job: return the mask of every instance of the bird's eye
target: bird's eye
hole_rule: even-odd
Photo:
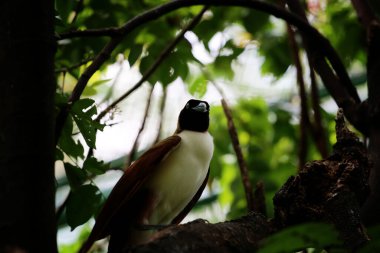
[[[185,107],[187,109],[189,109],[190,106],[188,102]]]

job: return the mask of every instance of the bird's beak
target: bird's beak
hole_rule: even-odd
[[[200,103],[196,106],[191,109],[194,110],[198,112],[206,112],[208,111],[206,103],[202,102]]]

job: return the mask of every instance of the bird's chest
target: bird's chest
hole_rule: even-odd
[[[208,171],[213,151],[213,146],[212,137],[207,133],[198,133],[185,131],[179,134],[181,138],[181,142],[178,148],[176,149],[162,162],[157,170],[157,173],[149,183],[148,181],[148,187],[155,193],[156,197],[155,207],[149,220],[150,224],[163,224],[168,223],[180,213],[191,200],[201,186],[205,179]]]

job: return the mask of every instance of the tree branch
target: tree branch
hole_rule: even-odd
[[[373,12],[367,0],[351,0],[352,4],[355,9],[358,16],[359,20],[367,31],[368,33],[368,29],[369,29],[372,22],[379,22],[379,20]]]
[[[190,23],[185,27],[182,30],[175,38],[160,54],[155,61],[146,71],[141,78],[132,88],[117,99],[98,115],[97,120],[99,120],[103,117],[118,104],[122,101],[132,93],[138,88],[146,81],[147,81],[152,74],[156,71],[161,64],[169,55],[172,51],[183,38],[186,32],[191,30],[198,24],[208,7],[204,7]]]
[[[163,87],[163,94],[161,100],[160,112],[158,128],[157,134],[154,142],[152,143],[157,143],[160,139],[162,127],[164,114],[165,104],[166,106],[166,100],[167,92],[166,87]]]
[[[68,67],[64,67],[57,69],[56,68],[54,72],[57,73],[55,74],[62,72],[67,72],[71,70],[75,69],[81,66],[86,64],[91,61],[94,60],[94,57],[90,57],[88,58],[83,60],[78,63]]]
[[[150,243],[139,246],[127,251],[121,253],[168,253],[175,252],[188,253],[197,252],[201,253],[218,252],[224,253],[231,252],[254,252],[258,247],[261,240],[273,232],[272,225],[267,221],[263,215],[255,213],[251,213],[248,215],[236,220],[214,224],[210,224],[203,220],[198,220],[182,225],[174,225],[157,233],[154,238]]]
[[[367,135],[368,133],[368,126],[363,123],[362,115],[358,113],[360,105],[360,99],[356,89],[352,84],[343,64],[340,60],[335,50],[331,46],[325,47],[328,52],[324,53],[321,50],[321,41],[316,40],[308,34],[301,30],[300,31],[303,41],[309,60],[322,79],[325,86],[339,107],[343,108],[345,115],[358,130]],[[307,23],[308,23],[304,9],[298,0],[287,0],[287,2],[289,9],[303,19]],[[332,71],[330,64],[334,67]],[[325,56],[327,57],[328,62],[326,61]],[[327,40],[325,37],[323,40]]]
[[[309,62],[310,75],[311,91],[311,102],[313,110],[314,120],[313,128],[314,130],[312,134],[313,137],[317,147],[322,157],[322,158],[326,158],[328,155],[328,143],[326,135],[326,132],[323,126],[322,119],[320,111],[320,104],[318,90],[315,73],[310,61]]]
[[[145,126],[151,105],[151,101],[153,96],[154,87],[155,86],[151,87],[148,97],[144,114],[143,120],[139,130],[137,134],[133,145],[129,155],[126,163],[126,167],[130,167],[129,166],[133,161],[135,157],[140,139],[142,133],[145,128]]]
[[[76,38],[81,37],[101,37],[105,36],[110,37],[120,36],[120,28],[116,27],[110,27],[108,28],[93,29],[81,30],[77,30],[66,32],[59,34],[56,36],[56,40],[60,40]]]
[[[303,167],[306,162],[307,154],[308,150],[307,135],[307,128],[311,127],[308,111],[307,97],[304,79],[303,76],[303,71],[299,55],[299,48],[295,39],[295,34],[290,25],[287,25],[287,28],[290,46],[292,53],[293,58],[296,69],[296,77],[298,86],[300,101],[300,138],[298,150],[299,158],[299,164],[298,168],[299,170]]]
[[[223,97],[221,101],[221,102],[225,115],[227,119],[228,129],[231,139],[237,158],[240,170],[246,197],[248,211],[253,211],[255,208],[253,194],[253,188],[250,181],[249,176],[248,167],[244,159],[240,145],[235,125],[233,121],[232,114],[230,109]]]

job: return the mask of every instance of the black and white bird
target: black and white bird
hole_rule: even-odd
[[[141,229],[143,226],[156,225],[179,224],[190,211],[201,195],[206,185],[208,179],[210,162],[213,154],[214,145],[212,136],[208,133],[209,121],[209,112],[210,108],[207,102],[193,99],[188,101],[180,113],[178,121],[177,129],[173,135],[161,141],[152,147],[130,166],[126,169],[124,174],[116,184],[98,216],[93,229],[87,240],[82,246],[80,253],[86,253],[95,241],[110,236],[110,241],[108,249],[108,253],[120,252],[127,247],[148,241],[153,232]]]

